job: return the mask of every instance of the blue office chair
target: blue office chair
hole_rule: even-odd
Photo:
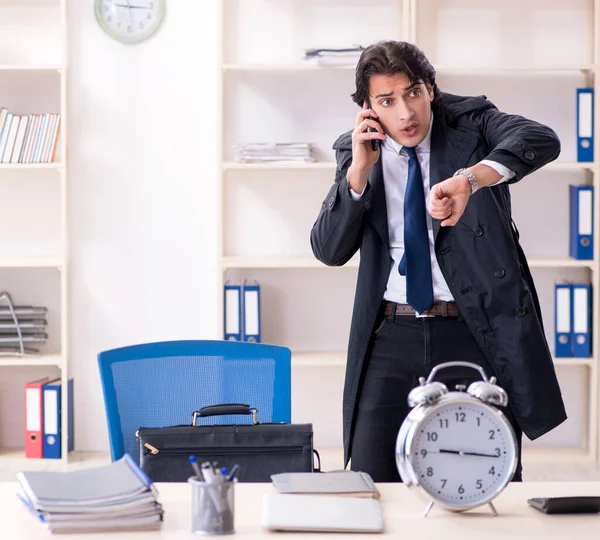
[[[229,403],[243,403],[258,409],[258,422],[291,422],[291,351],[285,347],[247,342],[221,341],[172,341],[136,345],[100,352],[98,359],[106,412],[112,459],[117,460],[126,452],[135,458],[137,452],[135,432],[141,427],[160,427],[191,424],[193,412],[205,406]],[[215,417],[198,418],[197,425],[225,424],[252,424],[252,416],[226,415]]]

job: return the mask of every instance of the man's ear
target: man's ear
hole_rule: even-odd
[[[426,86],[431,103],[432,102],[434,98],[434,93],[432,85],[428,84],[426,84]]]

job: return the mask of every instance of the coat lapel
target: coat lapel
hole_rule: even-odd
[[[388,227],[387,208],[383,178],[382,159],[380,158],[373,167],[369,179],[370,188],[372,191],[372,206],[367,212],[365,217],[368,219],[379,235],[387,248],[389,249],[389,232]]]
[[[434,119],[432,127],[430,158],[430,188],[439,183],[451,177],[458,168],[467,167],[469,159],[476,147],[477,143],[477,138],[465,134],[448,125],[445,115],[438,109],[434,114]],[[433,224],[434,244],[437,238],[442,220],[432,219]]]

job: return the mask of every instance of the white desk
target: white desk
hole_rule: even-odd
[[[600,482],[554,483],[531,482],[511,485],[494,501],[499,516],[494,517],[486,506],[463,514],[450,514],[434,507],[427,518],[422,517],[425,505],[417,495],[401,484],[379,484],[386,534],[399,538],[420,540],[433,539],[504,539],[559,538],[564,540],[600,538],[600,515],[545,515],[529,507],[526,498],[537,496],[600,495]],[[51,535],[22,505],[15,495],[18,485],[12,482],[0,483],[0,538],[8,540],[26,540],[64,537],[68,540],[99,538],[116,540],[145,539],[183,540],[187,538],[200,538],[190,532],[190,490],[188,484],[157,484],[165,513],[162,530],[150,532],[120,533],[85,535]],[[266,533],[261,529],[262,495],[275,489],[271,484],[237,484],[236,489],[236,537],[258,539],[262,537],[286,535],[289,540],[307,537],[334,540],[343,537],[338,534]],[[346,539],[368,538],[374,540],[378,535],[354,535],[342,535]]]

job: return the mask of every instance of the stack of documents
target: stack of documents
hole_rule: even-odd
[[[273,144],[267,143],[250,143],[237,145],[235,158],[237,162],[247,163],[248,162],[260,162],[260,163],[285,161],[292,162],[314,162],[313,149],[312,145],[308,143],[277,143]]]
[[[5,354],[34,353],[39,352],[39,347],[45,343],[48,337],[46,332],[47,322],[45,318],[47,311],[46,307],[26,306],[13,306],[10,296],[7,292],[1,292],[0,297],[0,302],[5,301],[7,305],[0,307],[0,355]]]
[[[163,513],[162,507],[157,500],[157,493],[151,481],[126,453],[123,458],[108,465],[96,468],[64,472],[52,471],[34,471],[18,473],[17,478],[22,490],[18,496],[29,510],[53,533],[74,533],[149,530],[161,528]]]
[[[345,48],[328,48],[306,49],[304,59],[313,61],[320,65],[356,65],[364,49],[361,45],[355,45]]]

